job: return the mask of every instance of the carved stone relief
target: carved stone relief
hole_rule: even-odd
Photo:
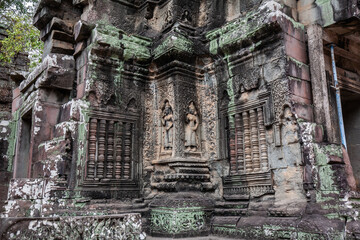
[[[154,83],[152,91],[153,93],[152,97],[153,105],[155,108],[152,112],[158,113],[150,117],[154,118],[153,120],[153,125],[154,129],[158,128],[158,132],[154,130],[152,143],[154,147],[158,157],[161,155],[168,155],[172,153],[171,150],[175,148],[175,143],[176,125],[175,127],[176,112],[174,106],[174,99],[173,88],[172,84],[166,84],[170,82],[162,82],[160,83]],[[158,109],[157,112],[155,109]]]
[[[145,97],[145,101],[144,132],[143,150],[144,168],[146,169],[150,167],[151,167],[150,161],[155,157],[155,153],[153,145],[152,147],[153,141],[153,136],[152,132],[153,126],[153,121],[154,121],[152,113],[153,111],[153,101],[152,103],[153,98],[150,90],[148,90]]]
[[[60,219],[42,220],[34,220],[30,222],[19,221],[10,228],[5,235],[5,239],[29,240],[30,239],[96,239],[100,238],[105,239],[145,239],[146,234],[142,230],[141,214],[132,213],[127,215],[106,217],[102,216],[98,217],[97,216],[81,217],[61,217]]]
[[[198,150],[199,144],[199,138],[197,132],[199,125],[199,119],[197,111],[195,105],[194,101],[190,102],[186,116],[185,137],[185,147],[187,151],[191,151],[194,152]]]
[[[233,153],[231,156],[231,174],[245,173],[262,172],[268,170],[268,155],[267,150],[265,126],[264,127],[263,107],[258,107],[252,109],[235,114],[235,147]]]
[[[199,106],[199,110],[201,113],[202,118],[201,119],[201,128],[203,135],[207,140],[207,144],[202,148],[202,152],[203,156],[208,156],[210,160],[216,159],[217,155],[217,127],[218,123],[217,119],[218,103],[217,105],[218,99],[217,94],[216,84],[212,84],[215,79],[213,78],[209,78],[210,84],[206,85],[199,86],[200,91],[199,92],[199,100],[202,104],[202,106]]]
[[[238,74],[233,77],[233,81],[235,88],[234,87],[236,94],[240,94],[246,91],[249,91],[253,89],[257,89],[259,85],[260,79],[260,73],[258,68],[246,68],[246,64],[239,69],[245,69],[240,73]]]
[[[229,126],[227,130],[228,145],[230,161],[230,175],[224,179],[224,194],[225,198],[234,195],[242,195],[245,197],[255,197],[274,192],[272,186],[271,173],[269,168],[268,151],[268,147],[266,139],[266,129],[265,124],[266,108],[268,107],[269,95],[261,92],[252,91],[253,102],[243,101],[233,107],[221,106],[223,112],[227,117],[229,121]],[[227,102],[226,94],[223,94],[224,102]]]
[[[288,82],[282,79],[281,79],[274,81],[272,87],[272,93],[273,105],[275,116],[275,121],[278,123],[282,122],[281,121],[281,116],[283,112],[283,108],[285,105],[289,105],[288,102],[289,89]]]
[[[91,117],[89,127],[89,137],[88,152],[89,152],[87,164],[87,168],[86,181],[95,181],[106,182],[132,178],[133,155],[132,151],[133,147],[133,143],[134,123],[125,121],[112,120],[93,118]]]
[[[192,23],[192,19],[191,14],[189,10],[185,9],[181,17],[181,21],[185,23],[191,24]]]
[[[196,126],[196,122],[199,121],[199,114],[195,106],[196,98],[196,86],[190,85],[182,81],[175,89],[176,93],[175,98],[178,104],[178,111],[174,112],[175,119],[179,119],[182,121],[175,125],[176,129],[175,130],[178,138],[175,143],[176,146],[175,151],[175,155],[181,157],[185,157],[185,152],[197,152],[201,149],[200,141],[194,141],[194,137],[199,137],[199,131],[198,126]],[[193,129],[196,127],[196,134]],[[190,106],[192,101],[194,106]],[[190,134],[194,133],[193,135]]]
[[[167,99],[164,103],[164,105],[162,108],[162,113],[161,120],[163,128],[163,149],[166,150],[171,150],[173,146],[173,111],[171,106],[168,100]]]

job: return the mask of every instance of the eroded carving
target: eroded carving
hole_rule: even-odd
[[[173,111],[171,106],[168,100],[166,100],[162,109],[162,115],[161,120],[163,128],[163,146],[164,150],[171,150],[173,146]]]
[[[189,10],[184,10],[183,15],[182,13],[181,20],[185,23],[191,24],[190,23],[192,22],[192,18],[190,13]]]
[[[187,114],[186,115],[185,138],[185,147],[187,151],[197,151],[199,144],[199,140],[197,134],[197,130],[199,126],[199,119],[197,111],[195,105],[196,104],[192,101],[189,105]]]
[[[259,69],[257,68],[252,68],[250,69],[246,68],[246,65],[242,67],[243,71],[239,74],[234,76],[233,80],[235,85],[235,91],[239,94],[243,93],[243,92],[252,90],[253,89],[257,89],[259,85],[260,81],[260,76]]]

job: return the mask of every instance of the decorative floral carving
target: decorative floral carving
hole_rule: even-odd
[[[201,124],[204,131],[204,135],[206,139],[207,145],[206,143],[202,149],[202,153],[210,159],[212,160],[217,158],[217,135],[218,113],[218,107],[217,82],[215,76],[208,73],[205,73],[205,84],[200,84],[196,87],[200,90],[198,90],[198,96],[199,102],[202,102],[201,106],[198,106],[199,110],[201,113]],[[211,70],[207,69],[209,71]]]
[[[144,132],[143,151],[143,155],[145,167],[149,164],[151,163],[149,163],[154,157],[154,149],[153,145],[152,145],[154,141],[152,133],[153,125],[153,121],[156,119],[153,119],[153,115],[152,115],[154,107],[153,106],[153,96],[151,90],[146,91],[145,102],[145,111],[144,116],[145,114],[144,121]]]
[[[272,97],[274,110],[275,116],[275,121],[279,123],[281,122],[281,116],[283,112],[284,105],[288,105],[289,91],[288,81],[287,81],[283,79],[279,79],[274,81],[271,89],[272,93]]]
[[[10,231],[8,233],[7,239],[28,240],[37,239],[37,240],[60,239],[139,239],[145,239],[146,235],[142,230],[141,216],[138,214],[131,214],[120,217],[64,217],[57,221],[52,221],[44,220],[46,221],[37,220],[31,221],[27,230],[22,229],[14,232]]]
[[[178,209],[180,210],[174,209],[152,209],[151,214],[151,227],[152,231],[156,232],[169,233],[174,234],[191,231],[195,231],[202,230],[205,226],[205,213],[201,207],[194,207],[190,210]]]

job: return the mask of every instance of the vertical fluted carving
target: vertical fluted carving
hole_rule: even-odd
[[[106,120],[100,120],[98,135],[98,153],[97,172],[97,178],[101,179],[104,178],[104,170],[105,152],[105,144],[106,126]]]
[[[123,178],[125,179],[129,179],[131,174],[131,150],[132,142],[131,144],[132,138],[132,125],[131,123],[127,123],[125,127],[125,137],[124,144],[125,142],[124,157],[124,174]]]
[[[236,153],[237,163],[237,172],[240,173],[244,172],[245,169],[243,168],[245,167],[244,160],[243,136],[243,132],[241,118],[241,114],[236,114],[235,117],[236,135],[236,147],[237,155]]]
[[[113,120],[95,119],[91,119],[89,126],[89,144],[88,146],[89,150],[86,174],[88,180],[102,180],[102,182],[106,182],[123,179],[132,179],[132,172],[133,156],[132,156],[134,123],[118,122]]]
[[[230,134],[229,139],[230,143],[230,150],[229,148],[230,154],[230,162],[231,172],[232,174],[236,174],[237,172],[236,151],[236,129],[234,125],[234,118],[235,117],[231,116],[230,126],[229,125]]]
[[[253,171],[255,172],[259,172],[260,170],[260,162],[259,147],[258,128],[257,115],[255,111],[253,109],[248,112],[250,112],[250,116],[251,134],[251,141],[252,149]]]
[[[116,141],[115,145],[116,149],[115,164],[115,178],[117,179],[121,179],[122,169],[122,148],[123,140],[122,142],[123,136],[123,123],[121,122],[120,121],[117,125],[116,138],[115,142]]]
[[[111,179],[113,178],[114,168],[114,126],[114,121],[109,121],[108,127],[107,138],[107,150],[106,169],[106,177],[107,179]]]
[[[259,129],[259,141],[260,149],[261,155],[260,153],[261,169],[263,171],[267,171],[268,169],[268,157],[266,140],[266,136],[264,122],[263,111],[261,107],[260,106],[257,110],[258,115]]]
[[[251,144],[250,133],[251,135],[250,128],[249,119],[249,115],[247,111],[246,111],[241,115],[243,115],[244,127],[244,144],[245,160],[246,172],[252,172],[253,168],[252,163]]]
[[[90,120],[89,133],[89,151],[88,149],[89,154],[89,158],[87,166],[87,178],[89,179],[93,179],[95,176],[95,172],[96,152],[96,143],[97,137],[96,139],[97,127],[97,119],[92,119]]]

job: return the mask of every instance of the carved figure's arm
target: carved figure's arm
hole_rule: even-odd
[[[196,131],[198,127],[199,123],[199,119],[198,116],[194,115],[195,119],[194,122],[195,120],[195,126],[191,129],[194,131]]]

